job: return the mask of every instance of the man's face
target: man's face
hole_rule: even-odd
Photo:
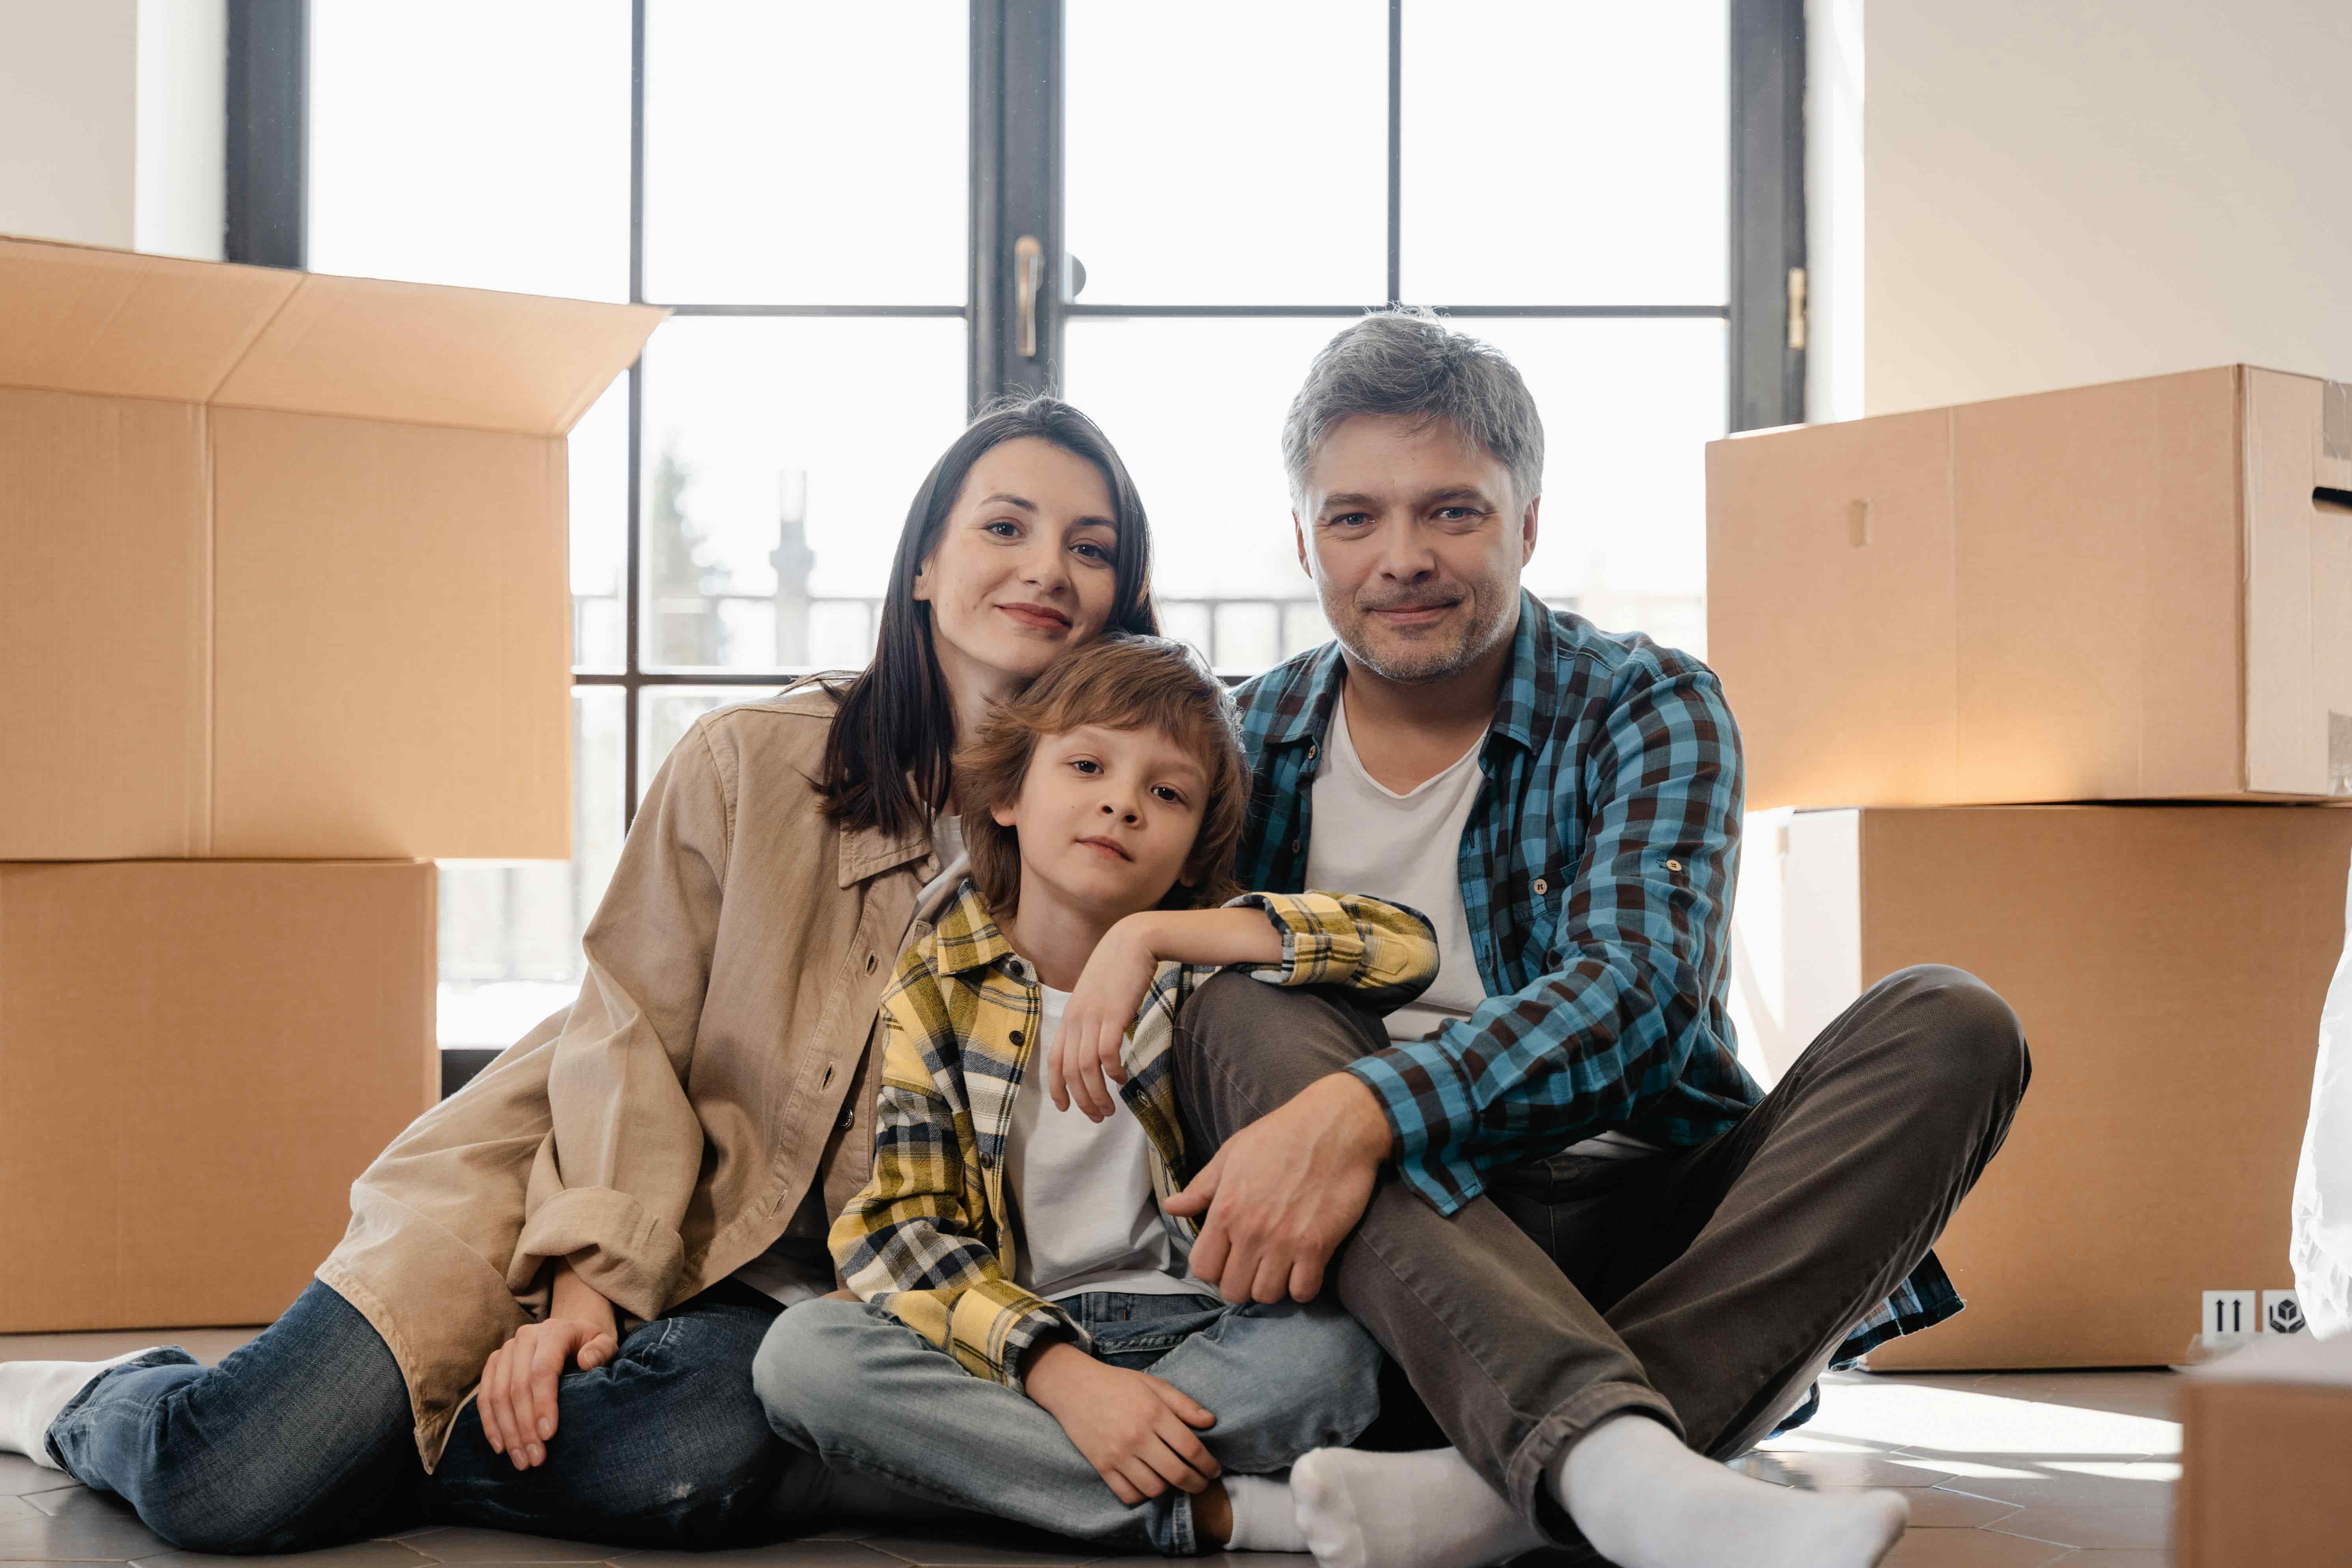
[[[1475,663],[1515,631],[1520,574],[1536,542],[1538,501],[1516,498],[1504,465],[1447,422],[1421,423],[1391,416],[1355,416],[1329,430],[1307,477],[1303,512],[1293,513],[1301,563],[1317,584],[1326,616],[1344,647],[1372,672],[1399,682],[1441,681]]]

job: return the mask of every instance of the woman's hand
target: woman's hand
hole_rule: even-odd
[[[1094,949],[1070,997],[1045,1063],[1045,1087],[1056,1109],[1067,1110],[1073,1101],[1097,1124],[1115,1113],[1118,1105],[1109,1083],[1124,1084],[1129,1077],[1121,1060],[1125,1038],[1154,980],[1158,962],[1146,916],[1130,916],[1114,924]]]
[[[1163,1494],[1171,1484],[1188,1493],[1200,1494],[1220,1475],[1220,1467],[1192,1429],[1213,1426],[1214,1416],[1172,1385],[1150,1374],[1106,1365],[1072,1343],[1062,1341],[1034,1352],[1023,1381],[1032,1399],[1055,1416],[1073,1443],[1123,1504],[1129,1506]]]
[[[508,1457],[519,1471],[542,1464],[558,1424],[557,1382],[569,1365],[586,1370],[609,1363],[617,1353],[617,1325],[613,1305],[571,1269],[568,1264],[559,1259],[551,1289],[550,1314],[544,1321],[526,1324],[486,1360],[477,1405],[484,1431],[494,1451]]]

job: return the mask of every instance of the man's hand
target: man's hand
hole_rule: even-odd
[[[1214,1158],[1166,1206],[1181,1216],[1208,1215],[1191,1254],[1191,1273],[1216,1287],[1227,1301],[1311,1300],[1320,1292],[1328,1258],[1361,1218],[1381,1165],[1391,1154],[1394,1136],[1373,1091],[1350,1075],[1338,1072],[1312,1084],[1284,1106],[1228,1139]]]
[[[568,1365],[588,1370],[609,1362],[617,1352],[617,1324],[612,1304],[559,1260],[551,1290],[550,1315],[545,1321],[525,1324],[487,1359],[480,1382],[478,1407],[484,1432],[494,1451],[506,1456],[520,1471],[545,1462],[545,1443],[554,1436],[558,1422],[557,1381]]]
[[[1055,1416],[1073,1443],[1123,1504],[1129,1506],[1163,1494],[1171,1484],[1188,1493],[1202,1493],[1220,1473],[1220,1468],[1192,1430],[1214,1425],[1214,1416],[1165,1381],[1147,1373],[1107,1365],[1064,1341],[1035,1351],[1022,1380],[1031,1398]]]

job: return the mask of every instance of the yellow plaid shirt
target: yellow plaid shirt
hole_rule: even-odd
[[[1025,1353],[1046,1340],[1088,1338],[1065,1312],[1015,1283],[1020,1233],[1003,1171],[1013,1104],[1034,1051],[1043,1005],[1034,970],[1014,952],[978,893],[967,882],[929,935],[907,950],[882,1003],[885,1050],[873,1177],[833,1225],[829,1244],[844,1279],[862,1298],[878,1303],[973,1373],[1018,1388]],[[1361,1004],[1383,1014],[1414,998],[1434,979],[1440,959],[1431,925],[1415,910],[1368,898],[1312,893],[1243,895],[1233,905],[1262,910],[1282,937],[1282,961],[1254,971],[1274,984],[1345,985]],[[1152,1186],[1162,1203],[1189,1178],[1176,1103],[1171,1051],[1175,1020],[1187,997],[1216,967],[1161,963],[1121,1054],[1129,1078],[1119,1091],[1148,1135]],[[1189,1252],[1193,1226],[1160,1210],[1179,1256]]]

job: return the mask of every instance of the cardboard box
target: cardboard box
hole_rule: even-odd
[[[2302,376],[2234,366],[1974,405],[1738,437],[1708,447],[1708,652],[1744,732],[1749,807],[2352,795],[2352,388]]]
[[[556,858],[570,855],[566,431],[639,349],[663,311],[0,240],[0,861],[135,858]]]
[[[2200,1330],[2204,1291],[2289,1289],[2289,1201],[2312,1088],[2319,1014],[2345,940],[2345,878],[2352,858],[2352,813],[2311,807],[2155,805],[1843,810],[1767,814],[1749,819],[1735,920],[1735,1020],[1776,1075],[1872,983],[1908,965],[1938,962],[1970,971],[2003,995],[2021,1016],[2033,1058],[2033,1079],[2007,1142],[1937,1247],[1968,1308],[1944,1324],[1872,1352],[1874,1370],[2142,1365],[2180,1363]]]
[[[436,871],[431,864],[189,861],[0,865],[0,1332],[269,1322],[289,1304],[346,1228],[350,1184],[376,1153],[435,1100]]]
[[[2269,1337],[2229,1359],[2198,1368],[2182,1389],[2183,1471],[2176,1500],[2173,1547],[2179,1568],[2312,1568],[2352,1563],[2352,1489],[2344,1485],[2346,1457],[2352,1454],[2352,1338],[2320,1342],[2301,1336]]]

